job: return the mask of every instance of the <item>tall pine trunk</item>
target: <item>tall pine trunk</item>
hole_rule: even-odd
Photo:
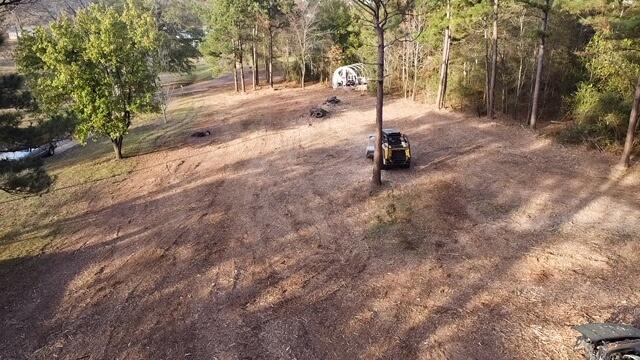
[[[629,123],[623,154],[621,160],[621,164],[626,168],[630,166],[630,159],[634,144],[635,140],[635,134],[637,130],[638,124],[638,119],[640,115],[640,78],[639,78],[636,86],[634,100],[630,116]]]
[[[524,67],[524,60],[521,56],[519,63],[518,73],[514,98],[514,107],[513,114],[514,118],[517,118],[519,105],[520,101],[520,97],[522,84],[522,80]]]
[[[535,85],[535,80],[537,68],[537,61],[538,57],[537,56],[538,48],[537,46],[534,50],[532,67],[533,73],[531,74],[531,78],[529,92],[529,99],[527,107],[527,114],[526,121],[528,122],[531,117],[531,113],[533,100],[533,96]]]
[[[376,145],[374,153],[374,158],[372,182],[372,187],[374,188],[378,187],[382,184],[381,175],[382,164],[383,160],[382,155],[382,135],[383,113],[384,91],[384,74],[385,52],[385,48],[384,29],[381,27],[379,18],[375,18],[375,28],[378,40],[377,78],[376,101]]]
[[[450,21],[451,17],[450,2],[449,0],[447,2],[447,19],[448,23],[446,28],[444,32],[443,49],[442,61],[440,73],[440,77],[438,95],[437,101],[439,110],[445,106],[445,100],[447,88],[448,77],[449,57],[451,42],[451,36]]]
[[[450,41],[449,28],[447,28],[444,35],[443,50],[439,84],[438,95],[437,101],[439,110],[445,106],[445,100],[447,88],[448,75],[449,55]]]
[[[253,68],[252,78],[253,82],[252,83],[254,92],[259,84],[258,54],[257,45],[257,26],[256,24],[253,30],[252,45],[252,70]]]
[[[492,43],[491,73],[490,76],[488,99],[489,106],[488,107],[488,116],[491,118],[495,118],[495,94],[496,72],[496,68],[498,52],[498,0],[494,0],[493,24]]]
[[[269,63],[268,50],[268,46],[265,45],[263,49],[264,53],[264,67],[265,81],[268,85],[269,83]]]
[[[550,0],[546,0],[544,9],[543,10],[543,16],[542,31],[540,37],[540,43],[538,51],[535,83],[532,97],[531,116],[529,120],[529,124],[532,129],[536,128],[538,117],[538,112],[540,92],[543,72],[545,45],[546,41],[550,8]]]
[[[415,40],[414,55],[413,73],[414,73],[412,88],[412,100],[415,101],[416,97],[416,91],[418,74],[419,50],[419,43]]]
[[[406,99],[408,95],[407,90],[408,92],[407,75],[408,77],[407,70],[407,41],[405,41],[407,40],[403,41],[402,62],[402,82],[404,98]]]
[[[244,69],[244,65],[243,46],[241,42],[240,41],[239,49],[239,53],[240,73],[240,82],[241,92],[244,93],[246,92],[245,84]]]
[[[290,66],[291,68],[289,59],[290,57],[290,49],[288,45],[285,45],[285,62],[286,60],[285,67],[285,71],[284,75],[286,80],[288,81],[290,76],[289,77]],[[271,76],[273,76],[272,73]]]
[[[235,92],[238,93],[239,91],[239,86],[237,72],[238,72],[237,65],[237,59],[234,58],[233,63],[233,75],[235,88]]]
[[[488,35],[488,31],[485,24],[484,34],[485,50],[485,77],[484,92],[484,96],[483,100],[484,102],[486,115],[488,116],[490,112],[489,108],[490,108],[489,92],[490,86],[489,87],[490,81],[490,47]]]
[[[268,85],[269,83],[269,60],[268,45],[265,43],[263,46],[263,51],[264,67],[265,81]]]
[[[306,63],[303,58],[303,60],[301,62],[301,88],[304,89],[305,89],[305,83],[306,67]]]
[[[273,31],[270,27],[269,30],[268,52],[268,68],[267,72],[269,85],[272,89],[274,87],[273,78]],[[287,57],[287,61],[288,63],[288,59]]]
[[[508,113],[508,92],[506,84],[507,84],[506,77],[506,72],[502,70],[501,74],[502,90],[502,102],[501,111],[504,115]],[[500,61],[501,67],[502,69],[506,69],[505,62],[505,58],[503,53],[500,57]]]
[[[519,64],[514,103],[515,105],[513,114],[514,118],[517,118],[520,101],[520,97],[523,83],[524,61],[523,43],[524,27],[524,22],[525,14],[523,13],[520,18],[519,46]]]
[[[467,85],[468,81],[468,64],[466,60],[463,64],[463,85]]]

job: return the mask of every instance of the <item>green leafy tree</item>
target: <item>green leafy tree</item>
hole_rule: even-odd
[[[245,44],[252,40],[255,17],[258,8],[256,2],[249,0],[219,0],[211,3],[203,20],[209,29],[202,43],[201,50],[210,62],[214,72],[220,70],[221,66],[232,64],[234,78],[237,77],[238,63],[240,67],[240,91],[245,92],[244,71],[244,56]],[[236,91],[238,91],[238,79],[236,79]]]
[[[608,0],[592,1],[564,0],[563,5],[567,10],[580,16],[584,27],[590,29],[594,33],[581,53],[581,59],[585,65],[588,76],[580,83],[572,101],[572,114],[576,121],[576,125],[567,135],[579,135],[600,147],[617,144],[625,140],[625,149],[621,161],[624,166],[628,166],[637,130],[638,107],[640,87],[640,3],[633,1]]]
[[[160,71],[188,73],[193,70],[193,60],[201,56],[198,47],[204,35],[201,20],[198,14],[201,7],[193,0],[180,1],[166,0],[135,0],[136,6],[152,14],[158,28],[160,41],[158,58],[160,67]],[[98,3],[108,7],[115,7],[121,12],[126,5],[128,0],[102,0]]]
[[[341,0],[327,0],[320,2],[318,12],[318,30],[322,33],[328,35],[334,45],[339,47],[343,55],[343,63],[337,65],[344,65],[354,63],[360,61],[359,55],[355,50],[362,44],[359,38],[361,31],[360,27],[353,25],[355,18],[354,11],[349,7],[347,3]]]
[[[23,79],[15,74],[0,76],[0,116],[0,152],[11,152],[27,149],[36,143],[40,132],[37,126],[23,126],[23,110],[30,102],[28,92],[23,89]],[[21,193],[40,192],[49,186],[52,180],[42,168],[42,159],[28,159],[26,160],[0,160],[0,190],[10,193]]]
[[[160,55],[160,59],[161,71],[178,72],[191,72],[193,69],[193,59],[199,58],[201,54],[198,47],[204,35],[200,18],[195,12],[199,9],[193,2],[189,1],[153,0],[152,6],[161,36]]]
[[[24,78],[16,74],[5,74],[0,77],[0,152],[7,152],[26,151],[53,142],[58,139],[68,136],[73,127],[73,118],[65,115],[49,117],[43,116],[38,113],[30,93],[24,85]],[[53,180],[42,167],[43,161],[39,158],[0,160],[0,190],[10,193],[36,193],[47,189]],[[0,47],[2,42],[0,38]]]
[[[112,141],[116,159],[121,159],[123,140],[131,125],[134,115],[138,113],[156,111],[157,106],[154,100],[157,90],[156,78],[158,69],[157,58],[159,42],[158,29],[152,14],[143,11],[128,2],[121,11],[101,5],[92,5],[78,12],[75,18],[64,18],[52,24],[49,29],[40,27],[31,34],[21,36],[17,51],[17,62],[19,70],[24,73],[40,107],[47,113],[59,113],[61,108],[77,117],[76,136],[83,142],[94,136],[106,136]]]
[[[278,31],[288,27],[290,25],[288,21],[288,14],[294,9],[295,5],[294,0],[258,0],[259,18],[265,29],[267,44],[266,59],[267,81],[272,89],[273,87],[273,71],[274,49],[274,39]]]

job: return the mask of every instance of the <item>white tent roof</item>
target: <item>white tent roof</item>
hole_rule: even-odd
[[[332,79],[332,84],[334,89],[341,86],[346,86],[348,81],[351,81],[355,84],[359,85],[367,83],[367,79],[365,75],[366,71],[366,67],[360,63],[354,64],[340,67],[335,70]]]

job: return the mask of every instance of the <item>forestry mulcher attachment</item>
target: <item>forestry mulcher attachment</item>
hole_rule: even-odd
[[[586,359],[591,360],[640,360],[640,330],[631,326],[615,324],[585,324],[573,328],[582,335],[577,339],[576,348],[580,348],[584,351]]]
[[[409,140],[405,135],[394,129],[383,129],[382,134],[382,154],[383,168],[387,169],[395,167],[409,168],[411,163],[411,152]],[[366,150],[366,157],[372,160],[374,159],[375,145],[375,134],[371,134],[368,139],[368,144]]]

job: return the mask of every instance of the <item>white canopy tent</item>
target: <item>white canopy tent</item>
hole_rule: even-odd
[[[351,65],[343,66],[336,69],[333,74],[332,80],[332,84],[333,88],[352,86],[365,85],[367,84],[367,79],[365,75],[365,66],[362,64],[353,64]]]

